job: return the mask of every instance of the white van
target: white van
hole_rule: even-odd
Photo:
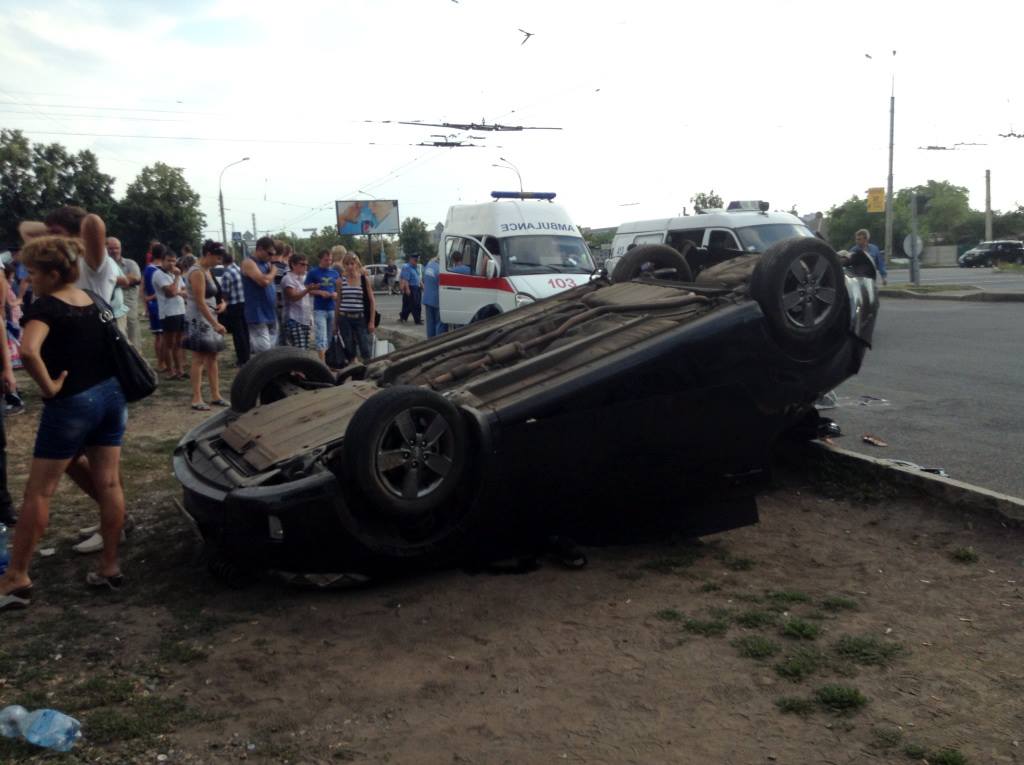
[[[694,277],[705,267],[742,253],[759,253],[775,242],[797,236],[815,236],[802,220],[789,212],[768,212],[767,202],[745,202],[730,202],[728,210],[710,210],[687,216],[623,223],[618,228],[612,242],[612,253],[604,265],[609,274],[631,245],[666,244],[678,250],[685,246],[682,242],[691,242],[698,250],[692,250],[689,256],[689,264]]]
[[[451,325],[463,325],[517,308],[522,305],[586,283],[595,269],[590,252],[579,230],[562,207],[553,203],[554,193],[496,192],[491,203],[453,206],[449,208],[438,249],[439,265],[439,302],[441,322]]]

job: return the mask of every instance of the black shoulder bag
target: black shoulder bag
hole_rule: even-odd
[[[98,309],[99,317],[105,328],[109,350],[115,366],[116,374],[126,400],[130,402],[136,402],[151,395],[157,389],[158,381],[156,373],[145,359],[118,329],[111,307],[102,297],[89,290],[84,290]]]
[[[366,323],[369,324],[370,316],[370,297],[369,292],[370,288],[366,274],[361,274],[361,282],[363,286],[363,312]],[[375,327],[380,327],[381,316],[379,312],[374,311],[374,323]]]

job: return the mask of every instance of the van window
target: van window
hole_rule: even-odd
[[[501,251],[504,273],[509,276],[548,273],[591,273],[595,268],[590,253],[583,239],[573,236],[538,235],[508,237],[501,240]]]
[[[708,248],[713,252],[722,250],[723,248],[732,250],[739,249],[739,246],[734,235],[731,231],[724,229],[712,229],[710,233]]]
[[[813,233],[806,226],[799,224],[782,223],[743,227],[736,229],[736,233],[739,237],[743,249],[748,252],[763,252],[772,244],[781,240],[794,237],[814,237]]]
[[[633,243],[639,246],[649,244],[659,244],[663,242],[663,234],[659,232],[655,234],[644,234],[634,237]]]
[[[682,242],[686,241],[691,242],[694,247],[702,247],[705,232],[704,228],[693,229],[672,231],[668,233],[668,244],[675,249],[679,250],[683,247]]]

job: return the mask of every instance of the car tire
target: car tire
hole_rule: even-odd
[[[482,308],[471,318],[469,323],[472,324],[500,315],[501,311],[495,305],[489,305]]]
[[[809,237],[797,237],[777,242],[765,251],[751,278],[751,295],[759,304],[773,333],[784,346],[801,351],[814,351],[846,317],[847,296],[844,272],[838,255],[824,241]]]
[[[644,265],[652,264],[656,270],[667,269],[674,269],[676,273],[674,280],[686,282],[692,282],[692,271],[687,261],[686,256],[692,246],[688,241],[682,252],[666,245],[641,245],[627,252],[616,264],[611,277],[612,282],[623,282],[632,280],[644,274]]]
[[[362,496],[370,507],[401,522],[413,521],[434,511],[450,497],[460,482],[467,460],[467,428],[457,408],[440,394],[421,386],[395,386],[376,393],[357,409],[346,430],[344,445],[345,474],[353,476]]]
[[[231,386],[230,398],[232,410],[245,412],[259,405],[273,402],[286,396],[288,386],[299,385],[303,382],[319,384],[335,384],[335,375],[326,365],[308,351],[291,347],[278,347],[254,356],[240,369]]]

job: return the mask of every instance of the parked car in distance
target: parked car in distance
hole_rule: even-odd
[[[375,292],[388,292],[388,294],[398,294],[399,290],[397,275],[397,269],[395,269],[395,274],[392,279],[385,284],[388,266],[384,264],[369,264],[363,267],[370,278],[370,283]]]
[[[986,267],[995,265],[997,262],[1024,263],[1024,242],[1017,240],[997,240],[978,243],[978,245],[962,254],[958,259],[958,265],[963,268],[974,267]]]
[[[185,434],[174,453],[174,473],[184,488],[184,508],[208,543],[234,564],[301,572],[377,570],[456,555],[502,535],[503,529],[548,528],[565,513],[612,514],[621,528],[652,507],[677,519],[699,519],[700,535],[757,522],[754,494],[768,474],[771,446],[786,433],[816,434],[815,400],[858,371],[871,341],[878,305],[874,264],[860,252],[844,263],[826,243],[809,235],[777,242],[759,254],[742,253],[693,277],[681,252],[662,244],[634,248],[617,264],[615,282],[602,277],[334,374],[313,355],[296,348],[278,348],[252,357],[232,384],[231,406]],[[748,510],[724,513],[713,501],[735,491]]]

